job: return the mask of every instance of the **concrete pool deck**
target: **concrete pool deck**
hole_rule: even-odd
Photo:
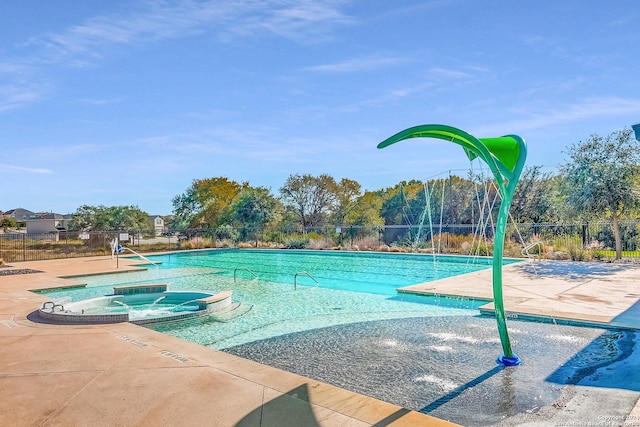
[[[240,358],[128,323],[101,325],[57,325],[34,322],[34,313],[47,298],[29,291],[76,284],[65,277],[137,270],[138,260],[119,258],[119,269],[110,256],[15,263],[2,269],[34,269],[42,272],[30,274],[0,275],[0,425],[24,426],[43,425],[90,426],[177,425],[253,426],[444,426],[453,424],[349,391]],[[577,320],[585,323],[640,328],[639,288],[640,268],[632,265],[559,262],[515,263],[504,268],[505,308],[511,316],[522,315]],[[411,287],[413,292],[491,299],[491,270],[483,271]],[[631,414],[640,420],[640,407],[637,403]]]
[[[629,264],[613,264],[585,262],[545,261],[519,262],[503,266],[503,299],[507,318],[531,318],[591,326],[614,327],[640,329],[640,266]],[[493,295],[491,270],[484,270],[440,280],[401,288],[403,292],[431,295],[456,296],[492,301]],[[493,302],[489,302],[480,308],[481,312],[490,313],[494,311]]]

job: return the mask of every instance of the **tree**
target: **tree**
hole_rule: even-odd
[[[640,199],[638,195],[637,186],[640,170],[638,166],[640,158],[639,144],[632,136],[632,131],[628,129],[622,131],[614,132],[604,138],[594,134],[588,140],[571,145],[568,152],[570,159],[562,168],[565,179],[565,189],[567,196],[567,201],[574,210],[587,216],[596,216],[605,215],[612,218],[616,250],[616,259],[620,259],[622,249],[619,223],[622,216],[638,206]]]
[[[383,218],[386,225],[412,225],[419,223],[421,210],[416,208],[416,201],[413,207],[410,206],[412,202],[421,197],[424,202],[424,184],[420,181],[412,180],[408,182],[404,181],[391,188],[388,188],[382,191],[383,202],[380,211],[380,216]]]
[[[231,207],[233,219],[238,225],[250,228],[262,228],[273,220],[277,214],[279,202],[270,192],[267,188],[261,187],[254,188],[248,187],[241,190]]]
[[[429,197],[429,203],[432,224],[471,224],[478,221],[478,208],[473,204],[478,204],[475,200],[476,194],[482,190],[476,189],[476,185],[473,181],[454,175],[449,175],[447,178],[427,181],[424,189],[411,204],[412,211],[421,212],[427,208],[426,201],[426,197]]]
[[[355,225],[364,226],[370,226],[375,225],[377,226],[384,225],[384,220],[380,215],[380,211],[382,207],[383,200],[379,192],[366,191],[363,195],[359,197],[353,209],[350,210],[346,217],[344,222]]]
[[[539,223],[557,221],[559,216],[558,208],[556,202],[559,191],[558,179],[549,173],[543,173],[540,166],[532,166],[525,169],[521,176],[514,195],[510,211],[513,218],[516,223]]]
[[[336,191],[336,200],[335,207],[332,214],[332,220],[335,225],[343,225],[347,216],[356,208],[361,192],[361,186],[357,181],[344,178],[337,184]]]
[[[0,222],[0,226],[3,230],[6,233],[9,229],[14,228],[16,228],[18,225],[17,221],[16,221],[12,218],[8,216],[4,216]]]
[[[332,176],[324,174],[317,177],[308,174],[302,175],[295,174],[288,177],[284,185],[280,189],[283,203],[294,210],[300,222],[303,227],[315,226],[319,226],[323,224],[327,216],[335,206],[337,198],[337,184]]]
[[[97,230],[101,231],[120,230],[129,230],[142,232],[145,235],[154,235],[153,226],[147,213],[142,211],[136,206],[113,206],[109,207],[102,205],[98,206],[82,205],[74,214],[72,219],[69,224],[69,230],[86,231]]]
[[[240,184],[225,177],[216,177],[205,179],[196,179],[184,193],[176,196],[171,200],[174,208],[175,223],[183,228],[216,228],[231,221],[232,216],[231,205],[242,189],[248,187],[248,182]]]

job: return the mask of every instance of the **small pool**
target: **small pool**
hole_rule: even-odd
[[[168,291],[168,284],[151,284],[149,285],[115,286],[113,290],[113,294],[74,301],[59,299],[43,303],[38,313],[41,319],[62,324],[93,324],[127,322],[142,324],[180,320],[189,318],[220,314],[238,307],[231,302],[232,291],[224,291],[216,293],[208,292],[178,291]]]

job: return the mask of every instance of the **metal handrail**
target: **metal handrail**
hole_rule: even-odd
[[[234,284],[236,281],[236,274],[238,270],[245,270],[251,273],[254,277],[255,278],[259,278],[259,276],[254,272],[248,268],[246,267],[237,267],[234,271]]]
[[[152,264],[157,268],[159,268],[159,264],[154,262],[142,255],[130,248],[123,245],[121,245],[123,250],[125,249],[128,250],[134,254],[138,256],[144,260]]]
[[[522,255],[527,258],[535,258],[529,252],[529,250],[537,246],[543,247],[543,242],[541,241],[536,241],[529,244],[522,249],[521,252]]]
[[[300,275],[305,275],[312,279],[314,282],[319,283],[311,274],[305,271],[303,271],[296,273],[294,276],[294,290],[297,290],[297,276]]]

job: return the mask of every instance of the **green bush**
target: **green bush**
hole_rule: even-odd
[[[264,239],[266,242],[270,242],[282,244],[285,242],[285,232],[284,234],[281,230],[275,229],[268,229],[264,234]]]
[[[284,243],[284,248],[287,249],[303,249],[309,244],[310,240],[309,238],[303,237],[289,237]]]
[[[215,237],[219,240],[229,240],[233,242],[239,241],[240,236],[240,232],[235,228],[229,225],[223,225],[225,226],[218,227],[215,231]]]
[[[473,243],[473,244],[471,252],[471,255],[482,256],[491,256],[493,253],[493,244],[482,241],[477,241]]]
[[[582,244],[577,242],[572,241],[567,244],[567,251],[572,261],[588,261],[592,258],[590,252],[583,249]]]

